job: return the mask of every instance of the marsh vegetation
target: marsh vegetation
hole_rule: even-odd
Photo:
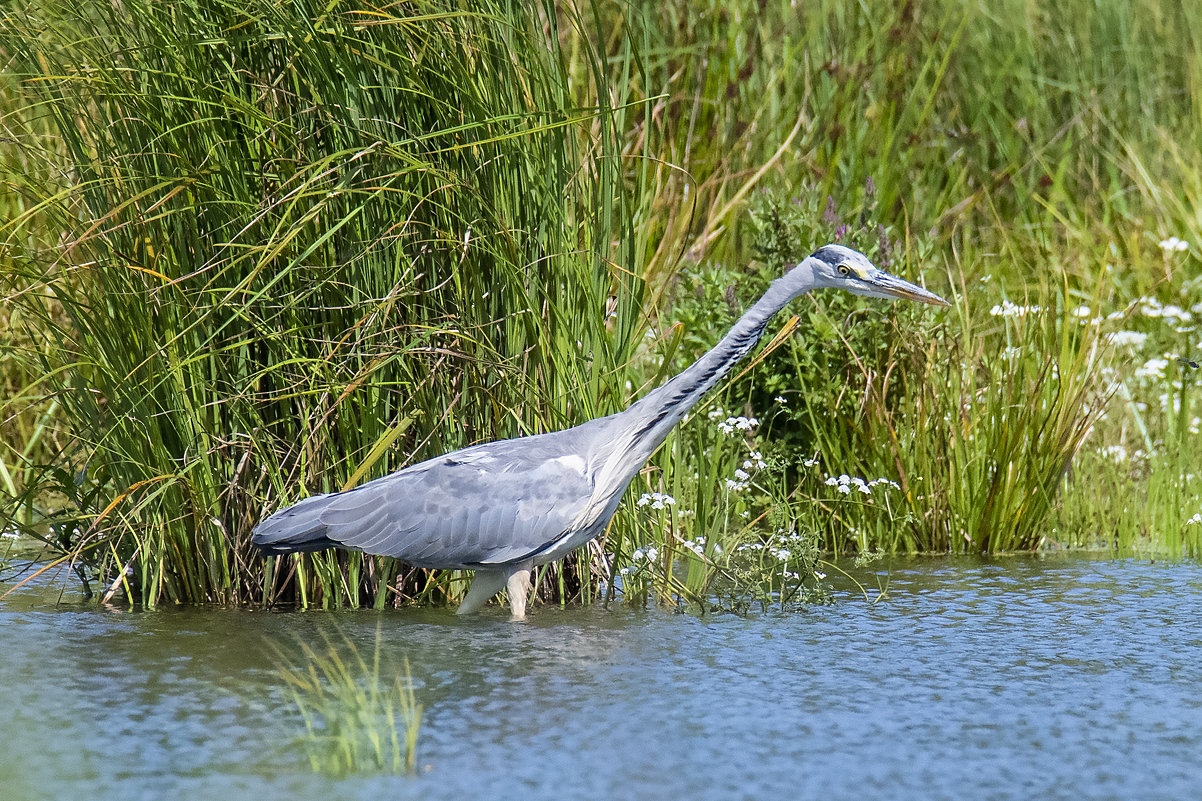
[[[739,608],[825,598],[823,578],[845,556],[883,552],[996,553],[1066,547],[1194,557],[1202,544],[1202,410],[1198,398],[1202,166],[1202,57],[1191,37],[1202,14],[1191,2],[750,2],[651,4],[363,3],[42,0],[12,3],[0,20],[0,425],[4,531],[43,542],[101,593],[114,588],[132,603],[295,603],[328,607],[453,602],[466,586],[460,577],[340,552],[263,562],[249,548],[250,529],[264,513],[309,493],[335,490],[473,442],[556,429],[617,410],[701,353],[790,261],[834,239],[956,301],[946,312],[825,295],[800,301],[780,337],[671,436],[635,484],[604,541],[538,576],[543,601],[685,599]]]

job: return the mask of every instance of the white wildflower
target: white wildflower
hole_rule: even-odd
[[[1148,336],[1146,333],[1125,330],[1106,334],[1106,338],[1112,345],[1119,346],[1131,346],[1137,348],[1142,347]]]
[[[1092,311],[1088,305],[1080,305],[1073,310],[1072,313],[1075,317],[1082,318],[1086,318],[1090,316]]]
[[[1187,525],[1202,524],[1202,513],[1197,513],[1186,522]]]
[[[1179,306],[1174,304],[1165,305],[1161,310],[1161,317],[1173,319],[1183,323],[1188,323],[1192,321],[1192,317],[1190,313]]]
[[[1176,304],[1162,305],[1156,297],[1144,297],[1137,300],[1139,314],[1146,317],[1175,320],[1181,323],[1188,323],[1192,321],[1192,314]]]
[[[1101,452],[1103,456],[1117,463],[1122,463],[1128,459],[1128,453],[1125,447],[1121,445],[1111,445],[1103,448]]]
[[[1189,242],[1180,239],[1174,236],[1170,237],[1159,242],[1160,248],[1166,252],[1183,252],[1189,250],[1190,246]]]
[[[1022,317],[1028,314],[1036,314],[1042,311],[1041,307],[1036,305],[1026,306],[1017,305],[1008,300],[1003,300],[1002,304],[993,306],[990,312],[991,316],[1016,317]]]
[[[1162,378],[1166,367],[1168,366],[1168,360],[1161,358],[1154,358],[1148,360],[1140,367],[1135,370],[1134,374],[1136,377],[1157,378]]]
[[[821,580],[826,578],[828,576],[824,572],[814,571],[813,575],[817,579]]]
[[[663,509],[676,503],[675,499],[670,495],[666,493],[656,492],[650,493],[643,493],[637,502],[637,506],[641,507],[650,505],[652,509]]]

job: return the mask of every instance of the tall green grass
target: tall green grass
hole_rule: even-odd
[[[708,347],[786,262],[835,237],[955,300],[946,313],[832,296],[800,301],[798,331],[696,413],[653,460],[609,533],[610,558],[595,550],[540,577],[543,599],[587,597],[598,578],[638,599],[651,595],[781,600],[818,589],[816,550],[996,551],[1091,544],[1196,553],[1192,475],[1202,475],[1193,368],[1136,376],[1150,359],[1197,356],[1197,322],[1202,62],[1195,5],[1174,0],[882,3],[541,4],[285,5],[177,0],[168,4],[26,3],[4,13],[0,45],[6,63],[3,164],[5,334],[10,340],[4,458],[13,509],[52,492],[79,522],[80,538],[57,544],[111,573],[130,563],[141,602],[280,600],[329,605],[454,600],[462,582],[351,554],[262,563],[248,552],[248,530],[264,511],[475,441],[562,427],[618,408]],[[1107,339],[1128,323],[1167,324],[1129,311],[1139,297],[1175,304],[1190,314],[1131,353]],[[1136,431],[1147,460],[1117,465],[1106,448],[1132,446]],[[729,437],[716,425],[733,416],[758,417],[757,428]],[[671,494],[666,510],[636,506],[643,492]],[[1157,243],[1173,234],[1196,246],[1170,255]],[[733,472],[763,462],[733,494]]]
[[[390,589],[433,591],[389,562],[331,555],[284,563],[267,573],[248,548],[250,528],[263,512],[311,492],[333,490],[471,442],[558,428],[616,409],[627,400],[618,370],[640,325],[642,283],[633,265],[635,211],[622,184],[613,110],[604,103],[579,106],[560,52],[542,26],[557,22],[551,10],[505,5],[418,4],[384,9],[361,5],[181,2],[168,4],[36,3],[6,16],[1,45],[16,65],[25,107],[8,122],[32,129],[49,121],[56,135],[50,156],[72,166],[53,194],[26,181],[17,188],[40,202],[6,225],[6,259],[27,332],[51,346],[32,350],[76,436],[76,446],[49,480],[68,498],[83,535],[66,547],[115,568],[131,561],[141,603],[294,599],[325,604],[384,602]],[[59,242],[38,242],[29,228],[60,230]],[[454,595],[459,586],[443,581],[436,596]],[[601,58],[588,51],[580,57],[595,71]]]

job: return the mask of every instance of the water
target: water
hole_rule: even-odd
[[[699,618],[658,611],[536,608],[527,624],[510,624],[499,610],[463,621],[446,612],[276,613],[202,609],[137,613],[55,605],[28,593],[0,604],[0,796],[6,799],[127,798],[609,798],[1174,799],[1197,797],[1202,781],[1202,630],[1198,615],[1202,565],[1050,557],[979,562],[922,560],[893,561],[886,600],[874,605],[845,592],[836,605],[787,614]],[[343,636],[369,658],[381,626],[385,665],[408,659],[424,711],[416,777],[369,775],[335,780],[312,773],[296,740],[303,730],[280,679],[272,647]]]

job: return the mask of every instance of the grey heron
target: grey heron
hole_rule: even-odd
[[[689,367],[624,410],[568,429],[475,445],[418,463],[346,491],[312,496],[274,513],[255,528],[252,542],[268,555],[341,548],[394,557],[418,567],[475,570],[475,577],[457,612],[475,612],[502,589],[507,589],[513,619],[524,618],[533,567],[562,558],[604,531],[632,479],[684,415],[756,345],[770,320],[792,299],[817,288],[838,288],[875,298],[902,298],[937,305],[950,305],[941,297],[875,267],[862,253],[836,244],[827,244],[772,282],[762,297],[736,322],[722,340]]]

